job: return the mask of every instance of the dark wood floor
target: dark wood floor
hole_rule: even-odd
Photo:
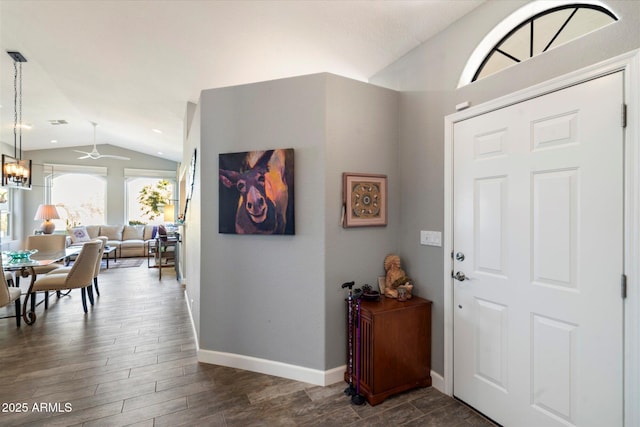
[[[173,270],[163,270],[163,279],[158,281],[158,272],[144,264],[140,267],[103,270],[100,276],[101,295],[86,316],[82,311],[79,290],[59,300],[52,296],[50,308],[45,313],[43,305],[37,308],[38,320],[33,326],[23,325],[18,330],[13,319],[0,319],[0,426],[308,426],[487,426],[491,424],[463,405],[431,388],[421,389],[393,397],[376,406],[353,406],[343,392],[345,384],[321,387],[270,376],[197,362],[193,333],[181,286],[176,282]],[[0,316],[13,313],[13,307],[0,309]]]

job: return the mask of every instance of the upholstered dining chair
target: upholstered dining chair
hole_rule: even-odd
[[[6,275],[2,275],[2,279],[0,279],[0,307],[8,306],[10,303],[15,302],[16,323],[17,327],[20,327],[21,317],[21,309],[20,300],[21,292],[19,287],[9,287],[6,279]],[[2,257],[0,257],[0,268],[3,268],[2,261]],[[7,317],[13,317],[12,315]]]
[[[86,294],[89,293],[89,297],[92,301],[92,294],[91,287],[94,275],[96,262],[99,257],[102,243],[99,239],[84,243],[74,263],[67,273],[60,274],[56,274],[52,272],[38,277],[30,290],[34,293],[44,291],[57,291],[69,289],[81,289],[82,303],[84,312],[87,313]]]
[[[99,255],[96,261],[94,272],[93,282],[93,286],[96,292],[97,296],[100,296],[100,293],[98,285],[98,276],[100,271],[102,258],[103,258],[105,248],[107,244],[107,238],[103,237],[97,237],[102,243],[100,248]]]
[[[31,235],[27,236],[26,245],[26,249],[36,249],[40,252],[52,252],[65,250],[66,246],[66,235],[58,235],[54,234],[46,235]],[[55,263],[45,266],[40,266],[32,267],[36,275],[44,274],[63,266],[61,263]],[[23,273],[23,277],[28,277],[30,273],[29,269],[25,269]],[[19,286],[20,280],[20,275],[16,274],[16,286]]]
[[[7,283],[9,287],[11,287],[15,286],[15,282],[14,277],[12,272],[6,271],[8,272],[4,272],[4,276]]]
[[[100,271],[102,258],[103,257],[105,248],[107,244],[107,238],[100,236],[95,239],[101,242],[100,252],[96,262],[93,280],[93,288],[95,289],[97,296],[100,296],[100,293],[98,285],[98,276]],[[72,266],[66,266],[57,268],[48,274],[67,274],[71,270]],[[90,299],[91,304],[93,305],[92,293],[89,293]]]

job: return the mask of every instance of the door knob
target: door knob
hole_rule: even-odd
[[[462,282],[468,279],[463,272],[462,272],[459,271],[454,274],[452,274],[452,277],[457,280]]]

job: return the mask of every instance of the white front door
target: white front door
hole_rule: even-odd
[[[622,426],[623,409],[623,303],[619,285],[623,268],[623,131],[620,118],[623,101],[623,75],[618,72],[454,124],[454,211],[454,273],[460,273],[454,283],[454,395],[505,426]]]

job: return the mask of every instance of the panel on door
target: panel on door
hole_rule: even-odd
[[[622,300],[618,289],[623,257],[623,135],[619,114],[622,98],[623,73],[615,73],[454,124],[454,252],[464,253],[464,260],[454,260],[454,296],[454,395],[504,425],[533,426],[591,426],[622,424]]]

